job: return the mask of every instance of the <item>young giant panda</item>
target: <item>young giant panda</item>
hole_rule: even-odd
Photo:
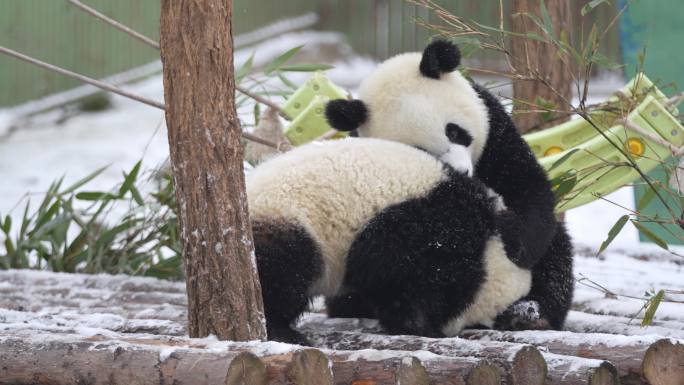
[[[526,143],[516,130],[512,120],[498,100],[484,88],[467,80],[456,69],[460,63],[460,54],[456,45],[437,39],[427,46],[423,53],[411,53],[401,54],[385,61],[361,84],[358,100],[334,100],[327,105],[326,114],[331,125],[339,131],[358,131],[358,136],[388,139],[420,148],[448,162],[452,156],[450,144],[458,138],[458,129],[476,133],[472,145],[474,176],[502,198],[507,209],[496,215],[497,228],[504,242],[507,254],[519,267],[533,270],[533,287],[525,300],[538,307],[540,319],[522,319],[512,310],[523,308],[518,305],[500,316],[496,326],[500,328],[561,328],[571,304],[573,286],[572,263],[572,246],[563,224],[556,221],[554,214],[554,198],[548,178]],[[343,296],[327,299],[329,316],[370,316],[362,295],[349,293]]]
[[[350,292],[363,296],[383,326],[392,333],[432,336],[454,336],[467,325],[483,324],[492,326],[497,315],[530,291],[531,279],[530,270],[517,267],[506,255],[502,241],[496,232],[496,214],[501,205],[497,198],[490,197],[485,186],[467,175],[470,162],[447,164],[426,152],[401,143],[377,139],[348,138],[343,140],[305,145],[263,163],[249,173],[246,179],[247,192],[258,270],[261,282],[269,339],[306,344],[305,339],[291,327],[314,295],[337,296]],[[455,153],[466,154],[465,148],[477,141],[477,132],[458,128],[455,133],[460,139],[450,145]]]

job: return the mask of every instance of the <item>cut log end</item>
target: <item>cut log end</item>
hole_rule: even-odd
[[[247,352],[242,352],[233,359],[228,369],[224,384],[227,385],[266,385],[268,381],[266,369],[264,363],[254,354]]]
[[[430,385],[430,379],[426,370],[419,359],[415,357],[407,357],[402,360],[400,368],[397,374],[397,384]]]
[[[619,385],[620,381],[617,369],[614,365],[608,362],[603,362],[600,366],[594,369],[591,373],[589,377],[588,385]]]
[[[668,339],[664,339],[656,342],[649,347],[645,354],[643,362],[643,372],[644,376],[651,385],[684,385],[684,344],[679,343],[675,344]]]
[[[317,349],[305,349],[296,353],[288,371],[288,377],[293,384],[300,385],[333,385],[333,375],[329,358],[324,353]]]
[[[509,375],[509,383],[515,385],[543,385],[548,371],[547,364],[544,358],[538,350],[531,346],[525,346],[517,352],[514,357],[512,366]]]
[[[502,380],[499,368],[497,366],[487,362],[481,362],[476,366],[470,374],[467,379],[467,385],[500,385],[502,382]]]

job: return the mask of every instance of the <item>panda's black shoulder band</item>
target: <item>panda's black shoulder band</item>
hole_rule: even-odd
[[[326,118],[329,124],[338,131],[351,131],[356,129],[368,120],[368,109],[362,100],[353,100],[337,99],[327,103],[325,111]]]
[[[420,65],[420,71],[425,76],[434,79],[439,79],[442,73],[446,73],[454,71],[460,64],[461,56],[460,51],[454,43],[444,40],[433,40],[425,49],[423,53]]]

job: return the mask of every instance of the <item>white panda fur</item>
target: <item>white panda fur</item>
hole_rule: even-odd
[[[400,143],[377,139],[349,139],[305,145],[265,162],[249,173],[246,178],[249,209],[252,220],[293,223],[303,227],[319,247],[323,263],[323,272],[309,288],[308,296],[321,295],[332,296],[339,293],[345,273],[346,259],[350,246],[361,229],[379,212],[388,206],[425,195],[446,178],[444,164],[428,153]],[[477,293],[475,301],[456,319],[449,321],[442,331],[449,336],[456,335],[463,327],[476,324],[491,325],[497,315],[516,300],[524,296],[530,289],[531,276],[529,270],[517,268],[507,257],[500,239],[494,235],[487,243],[484,258],[486,277]]]

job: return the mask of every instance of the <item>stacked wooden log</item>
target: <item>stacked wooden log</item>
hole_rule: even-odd
[[[297,327],[310,338],[315,348],[268,342],[238,343],[186,338],[184,283],[120,276],[64,274],[26,271],[0,271],[0,384],[72,384],[76,383],[185,384],[352,384],[356,385],[387,384],[643,384],[684,385],[684,328],[678,327],[684,320],[672,318],[657,321],[657,326],[644,329],[628,323],[629,319],[618,315],[600,315],[574,311],[570,313],[568,331],[521,331],[467,330],[460,337],[443,339],[384,335],[375,320],[328,319],[321,313],[307,313]]]

